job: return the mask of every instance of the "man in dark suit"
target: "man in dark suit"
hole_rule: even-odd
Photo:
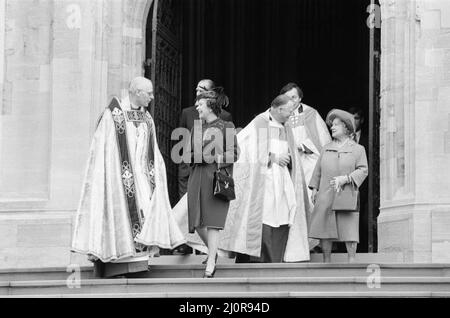
[[[179,126],[187,129],[191,132],[194,125],[194,121],[199,119],[199,114],[196,108],[196,105],[183,109],[180,117]],[[181,199],[187,191],[187,186],[189,177],[191,170],[189,164],[181,163],[178,167],[178,184],[179,198]],[[215,88],[215,84],[212,80],[208,79],[202,79],[198,84],[196,88],[196,95],[198,96],[202,93],[206,91],[211,90]],[[184,254],[188,254],[192,253],[192,249],[186,245],[181,245],[176,251],[176,253]],[[223,109],[219,117],[223,120],[232,122],[232,115],[228,112]]]
[[[377,235],[377,220],[376,222],[377,215],[373,215],[373,221],[374,222],[369,222],[368,209],[369,200],[368,195],[368,179],[360,186],[360,221],[359,225],[360,241],[358,247],[357,252],[367,253],[369,250],[369,238],[368,236],[370,223],[373,223],[374,244],[376,247]],[[368,134],[364,127],[364,123],[365,119],[363,111],[359,108],[353,107],[349,109],[350,113],[354,115],[355,124],[356,130],[355,137],[355,141],[365,147],[366,153],[368,156]]]

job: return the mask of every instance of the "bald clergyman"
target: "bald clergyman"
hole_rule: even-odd
[[[72,246],[72,251],[84,254],[94,263],[96,276],[103,277],[122,275],[148,269],[148,256],[158,253],[159,248],[172,249],[186,242],[172,215],[168,194],[165,164],[157,144],[154,120],[146,108],[154,97],[152,82],[144,77],[137,77],[130,83],[128,96],[121,100],[114,98],[100,117],[91,145],[85,179],[83,185],[80,203],[77,213]]]

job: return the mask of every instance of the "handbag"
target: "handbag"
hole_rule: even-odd
[[[340,211],[353,212],[359,212],[360,208],[359,191],[357,187],[352,183],[344,185],[343,189],[339,192],[335,192],[334,200],[333,201],[331,210],[338,212]]]
[[[213,186],[213,192],[214,196],[220,199],[228,202],[235,199],[235,194],[234,181],[232,177],[228,172],[226,168],[219,169],[219,162],[217,165],[217,169],[214,173]],[[225,173],[222,171],[224,169]]]

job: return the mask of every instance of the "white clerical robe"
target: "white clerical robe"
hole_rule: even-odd
[[[273,162],[266,170],[264,174],[266,179],[266,186],[264,189],[263,223],[272,227],[278,227],[284,225],[292,224],[295,213],[296,206],[294,185],[287,166],[283,167]],[[269,123],[270,134],[269,132],[269,153],[279,156],[278,155],[289,153],[289,148],[286,136],[285,127],[273,118]]]
[[[93,137],[80,202],[75,220],[75,224],[71,250],[83,254],[90,255],[104,262],[128,262],[140,256],[147,257],[152,251],[138,252],[144,245],[155,249],[159,247],[172,249],[186,241],[172,214],[168,194],[165,163],[158,147],[153,120],[149,113],[126,112],[131,109],[129,98],[123,100],[113,99],[110,105],[103,113]],[[126,133],[126,145],[120,145],[118,134],[122,135]],[[131,219],[131,211],[134,215],[136,210],[139,223]],[[146,116],[146,119],[133,120],[133,116]],[[134,199],[136,200],[136,209],[129,208]],[[123,160],[123,153],[128,153],[128,160]],[[109,108],[115,105],[114,110]]]
[[[308,185],[312,177],[313,172],[319,158],[322,147],[330,142],[331,142],[331,137],[324,121],[316,110],[309,106],[302,103],[303,111],[301,112],[296,110],[294,115],[290,119],[290,123],[292,126],[296,147],[300,150],[300,159],[304,174],[306,183]],[[308,199],[311,208],[312,207],[311,196],[312,190],[307,187]],[[305,153],[305,146],[313,153]],[[315,121],[313,122],[306,122],[308,121]]]

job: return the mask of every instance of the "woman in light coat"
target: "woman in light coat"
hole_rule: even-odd
[[[331,253],[333,241],[346,242],[349,263],[355,261],[356,250],[359,239],[359,211],[333,211],[332,207],[336,192],[341,190],[347,183],[359,188],[369,173],[366,154],[364,147],[358,144],[352,139],[355,129],[353,115],[343,110],[334,109],[327,114],[326,122],[331,128],[333,141],[324,146],[310,182],[309,187],[312,191],[312,200],[314,208],[311,218],[309,238],[320,239],[325,263],[331,262]]]

